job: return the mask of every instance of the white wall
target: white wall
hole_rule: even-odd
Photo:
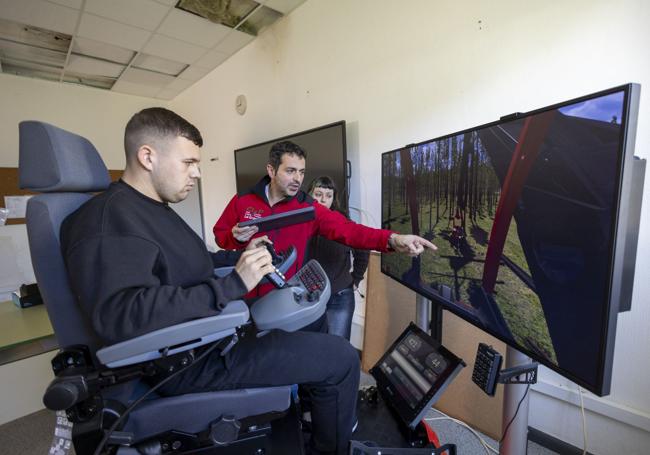
[[[117,93],[70,84],[61,84],[52,82],[9,75],[0,73],[0,167],[18,167],[18,123],[23,120],[38,120],[46,122],[88,138],[96,147],[109,169],[123,169],[125,165],[123,143],[124,128],[130,117],[136,112],[146,107],[166,105],[164,101]]]
[[[37,411],[44,408],[42,401],[44,391],[54,377],[50,363],[55,353],[50,352],[0,366],[0,399],[2,403],[0,407],[0,425]]]
[[[12,300],[11,293],[19,289],[21,284],[27,284],[35,282],[35,279],[28,247],[27,234],[25,225],[7,225],[0,227],[0,263],[0,302]]]
[[[146,107],[161,105],[158,100],[116,93],[69,84],[62,84],[4,74],[0,73],[0,167],[18,167],[18,123],[24,120],[38,120],[47,122],[81,135],[89,139],[96,147],[109,169],[123,169],[125,163],[123,147],[123,136],[124,128],[131,115]],[[0,230],[0,243],[3,250],[16,252],[17,257],[0,268],[0,278],[2,298],[7,301],[5,291],[17,289],[23,283],[33,282],[24,226],[9,226]],[[14,268],[12,276],[8,276],[10,268]],[[4,201],[0,200],[0,207],[4,207]]]
[[[197,125],[204,135],[203,190],[205,224],[211,240],[210,229],[235,190],[233,149],[341,119],[348,121],[348,151],[353,168],[351,205],[362,209],[362,221],[378,227],[380,214],[379,181],[381,152],[492,121],[507,113],[533,109],[632,81],[643,84],[636,154],[650,159],[650,60],[648,56],[650,5],[642,0],[612,2],[608,0],[540,1],[429,1],[392,2],[385,0],[310,0],[264,33],[219,68],[171,102],[171,107]],[[632,313],[622,314],[619,320],[612,393],[604,400],[590,397],[588,423],[593,422],[589,450],[597,454],[617,453],[618,434],[633,434],[626,442],[629,453],[645,453],[650,441],[650,387],[649,383],[650,335],[650,283],[647,272],[650,268],[650,182],[646,184]],[[543,368],[541,382],[532,392],[531,423],[539,429],[580,447],[583,441],[573,395],[564,393],[574,385]],[[243,117],[235,114],[234,101],[239,93],[248,97],[248,111]]]

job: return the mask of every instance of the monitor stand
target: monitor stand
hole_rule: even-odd
[[[429,331],[429,326],[431,319],[431,308],[432,302],[428,299],[421,295],[416,293],[416,315],[415,323],[419,328],[428,333]]]
[[[513,421],[504,440],[500,442],[500,455],[515,455],[527,453],[529,398],[528,393],[521,404],[515,421]],[[425,331],[431,330],[431,335],[440,342],[441,338],[441,330],[433,331],[434,327],[441,327],[441,306],[416,293],[416,325]],[[505,384],[502,419],[502,429],[504,430],[514,415],[527,386],[526,384]],[[507,345],[505,368],[509,368],[530,363],[532,359]]]
[[[420,294],[416,294],[416,316],[415,323],[419,328],[428,333],[438,342],[442,344],[442,307],[439,303],[433,302]]]
[[[502,455],[514,455],[527,453],[528,432],[529,399],[530,389],[529,392],[520,404],[516,419],[511,423],[505,438],[500,443],[499,453]],[[522,397],[526,390],[527,384],[504,384],[504,394],[502,424],[502,432],[506,427],[515,414],[518,405]],[[525,355],[508,345],[506,352],[506,363],[505,368],[509,368],[530,363],[531,359]]]

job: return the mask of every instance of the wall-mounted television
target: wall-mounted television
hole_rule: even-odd
[[[236,182],[238,192],[246,191],[254,186],[266,173],[266,167],[271,146],[276,142],[288,140],[297,144],[305,150],[307,156],[305,178],[301,189],[306,191],[309,183],[314,179],[320,176],[326,175],[332,178],[339,191],[339,201],[342,209],[347,211],[348,201],[348,192],[347,181],[348,173],[346,143],[345,121],[339,121],[305,131],[274,139],[235,150]]]
[[[628,84],[523,114],[513,114],[498,121],[384,153],[382,157],[382,227],[404,233],[418,233],[438,245],[438,252],[414,259],[401,255],[382,255],[382,272],[598,395],[609,394],[617,313],[630,305],[645,162],[633,156],[640,86]]]

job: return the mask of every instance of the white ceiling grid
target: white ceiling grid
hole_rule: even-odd
[[[250,29],[257,30],[261,24],[267,24],[296,8],[303,0],[257,0],[258,5],[233,28],[209,20],[176,7],[180,0],[0,0],[0,72],[70,83],[75,83],[124,93],[170,100],[199,80],[255,38]],[[234,4],[241,0],[202,0],[203,4],[211,2],[220,6]]]

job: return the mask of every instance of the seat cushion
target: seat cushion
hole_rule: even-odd
[[[192,433],[197,433],[208,428],[209,423],[224,415],[232,415],[237,419],[272,412],[282,412],[289,408],[291,401],[291,386],[231,390],[188,394],[145,401],[134,409],[127,421],[123,431],[134,432],[137,442],[169,430],[174,430]]]

